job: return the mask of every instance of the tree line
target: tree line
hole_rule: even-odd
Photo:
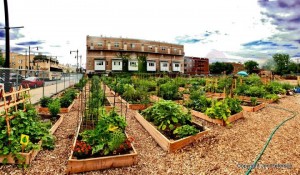
[[[271,71],[278,75],[300,73],[300,64],[295,62],[291,60],[290,56],[288,54],[284,54],[278,53],[279,54],[274,54],[271,59],[267,60],[261,67],[262,67],[262,69]],[[234,68],[232,64],[230,63],[218,62],[216,62],[209,65],[210,73],[213,74],[222,74],[227,73],[225,74],[230,74],[233,72]],[[259,72],[259,65],[260,64],[255,61],[251,60],[244,62],[245,71],[246,70],[248,74],[257,73]]]

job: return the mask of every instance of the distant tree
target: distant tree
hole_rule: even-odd
[[[0,66],[3,67],[5,63],[5,60],[3,56],[2,50],[0,48]]]
[[[232,64],[228,63],[218,62],[214,62],[216,63],[213,63],[209,65],[210,73],[215,74],[223,74],[221,73],[226,72],[226,74],[230,74],[232,73],[234,68]]]
[[[259,65],[256,61],[250,60],[246,62],[245,61],[244,65],[248,73],[249,74],[256,73],[256,69],[257,70]]]
[[[213,74],[221,74],[223,70],[222,66],[224,65],[220,62],[216,62],[214,63],[213,63],[209,65],[210,73]]]
[[[300,65],[298,65],[294,62],[290,62],[288,66],[288,73],[292,73],[290,74],[294,73],[298,73],[298,69],[299,71],[298,66]]]
[[[225,71],[227,75],[232,73],[234,69],[234,66],[232,64],[228,63],[224,63],[224,71]]]
[[[47,60],[48,59],[46,55],[37,55],[32,59],[37,60]]]
[[[273,55],[273,57],[274,60],[276,65],[275,70],[276,74],[282,75],[288,73],[288,66],[290,62],[290,56],[287,54],[277,54]]]

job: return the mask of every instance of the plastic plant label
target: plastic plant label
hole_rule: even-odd
[[[27,146],[29,142],[29,136],[24,134],[21,134],[21,138],[20,143],[25,146]]]

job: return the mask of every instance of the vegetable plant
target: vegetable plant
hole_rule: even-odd
[[[18,163],[24,163],[24,158],[19,154],[22,150],[22,145],[20,144],[20,140],[21,134],[29,135],[29,143],[24,147],[24,152],[28,152],[33,149],[39,149],[38,142],[41,140],[46,141],[42,143],[42,147],[50,149],[54,149],[54,138],[49,132],[51,124],[49,123],[44,123],[39,121],[39,117],[34,107],[34,106],[26,104],[27,111],[25,112],[21,110],[9,114],[15,117],[10,120],[10,128],[11,130],[9,135],[7,134],[8,130],[4,117],[0,117],[0,155],[6,155],[11,154],[16,157]]]
[[[40,99],[40,103],[41,107],[47,107],[47,106],[52,100],[52,98],[51,97],[47,97],[45,96]]]
[[[60,101],[57,97],[56,99],[52,100],[48,105],[49,110],[51,115],[54,117],[56,117],[58,114],[60,110],[61,104],[60,105]]]
[[[187,125],[191,125],[191,114],[188,112],[183,111],[181,106],[171,101],[160,100],[160,101],[156,103],[152,106],[142,111],[141,113],[145,118],[147,120],[154,123],[153,124],[158,127],[157,128],[165,133],[172,138],[181,138],[184,134],[183,129],[180,129],[176,130],[178,127]],[[195,128],[198,134],[199,130]],[[196,133],[194,132],[188,132],[194,134]],[[190,126],[193,127],[195,126]]]
[[[124,149],[124,143],[126,143],[126,136],[124,132],[125,132],[126,122],[124,117],[118,115],[115,111],[111,111],[109,114],[105,114],[99,117],[99,120],[94,130],[86,130],[81,133],[80,132],[81,141],[83,141],[89,145],[90,145],[92,149],[91,156],[102,156],[109,155],[120,154],[123,152],[117,152],[117,150],[128,151],[127,149]],[[129,147],[126,148],[130,149]]]
[[[179,93],[178,89],[179,87],[174,82],[170,81],[164,84],[161,84],[159,88],[158,95],[159,96],[166,100],[177,100],[181,99],[182,94]]]
[[[190,99],[186,104],[186,106],[193,109],[197,111],[204,112],[205,112],[207,108],[211,106],[212,100],[210,98],[206,98],[204,94],[205,93],[199,90],[197,91],[193,91],[190,95]]]

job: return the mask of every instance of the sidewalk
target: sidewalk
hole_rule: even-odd
[[[43,96],[51,97],[52,96],[62,91],[67,88],[72,86],[77,82],[79,82],[75,79],[71,79],[73,80],[69,80],[69,81],[52,84],[44,87],[41,87],[33,89],[30,90],[30,96],[31,104],[37,104]],[[0,102],[0,112],[4,111],[4,103],[2,99]]]

